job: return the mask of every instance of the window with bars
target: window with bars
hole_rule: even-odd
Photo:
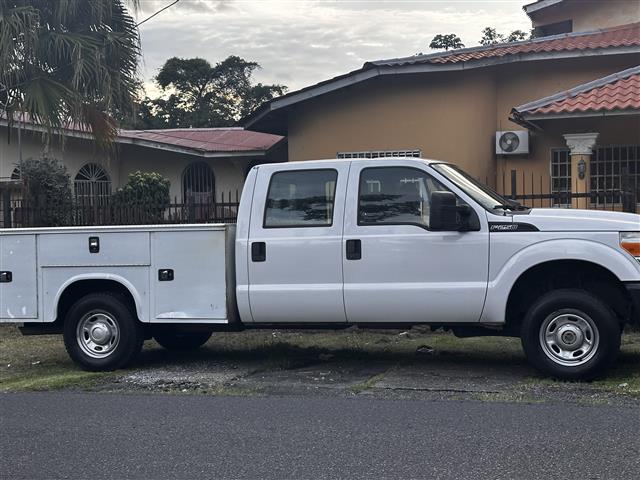
[[[99,205],[97,206],[107,205],[111,194],[111,180],[105,168],[98,164],[92,163],[87,163],[78,172],[74,179],[74,191],[77,202],[83,205]]]
[[[337,152],[337,159],[362,159],[364,158],[369,159],[391,157],[408,157],[421,158],[421,151],[416,149],[408,149],[406,150],[398,150],[376,151],[365,151],[343,152]]]
[[[635,202],[640,204],[640,145],[614,145],[597,147],[592,154],[590,170],[592,201],[595,205],[618,203],[622,203],[624,194],[635,194]]]
[[[591,204],[595,206],[603,206],[622,203],[625,194],[635,194],[635,202],[640,204],[640,145],[597,146],[591,156],[590,169],[590,178]],[[551,153],[551,180],[552,194],[572,193],[570,149],[554,149]],[[554,206],[568,206],[571,202],[569,196],[565,199],[561,194],[554,198]]]
[[[552,202],[554,207],[568,207],[571,203],[570,193],[572,192],[571,185],[571,162],[569,149],[552,149],[551,154],[551,193],[554,194]],[[566,196],[562,194],[568,194]]]
[[[215,177],[213,172],[207,163],[203,162],[194,162],[187,166],[183,172],[182,178],[183,194],[183,199],[185,203],[194,204],[209,204],[214,202],[215,196]]]

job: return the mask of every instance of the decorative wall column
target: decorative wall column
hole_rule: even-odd
[[[590,193],[590,161],[599,133],[582,133],[580,134],[567,134],[563,135],[567,145],[570,149],[571,169],[571,191],[574,193]],[[572,201],[572,208],[588,208],[589,204],[589,198],[574,198]]]

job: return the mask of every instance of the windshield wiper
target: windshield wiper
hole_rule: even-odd
[[[498,209],[514,211],[518,211],[527,210],[528,208],[515,201],[507,199],[505,199],[505,202],[501,204],[498,204],[493,207],[494,209]]]

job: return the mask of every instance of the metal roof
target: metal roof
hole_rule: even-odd
[[[547,118],[562,115],[573,116],[588,113],[608,112],[617,114],[640,112],[640,65],[604,77],[514,108],[512,112],[513,119],[520,122]]]
[[[116,137],[115,142],[121,144],[130,144],[144,147],[208,157],[249,156],[263,156],[269,150],[284,139],[283,136],[246,130],[241,127],[220,127],[218,128],[193,128],[150,130],[119,130]],[[69,123],[62,128],[60,133],[69,137],[92,139],[91,134],[87,127],[76,123]],[[25,115],[17,115],[12,126],[17,127],[19,117],[22,122],[22,128],[33,131],[44,131],[44,127],[33,122]],[[9,122],[4,114],[0,114],[0,126],[8,126]]]
[[[245,130],[240,127],[224,127],[219,128],[170,129],[162,130],[121,130],[118,135],[118,139],[142,140],[160,145],[172,145],[204,152],[250,152],[268,150],[281,140],[281,136]]]

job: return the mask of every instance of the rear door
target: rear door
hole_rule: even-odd
[[[253,198],[248,245],[249,301],[253,321],[265,323],[318,323],[346,321],[343,298],[342,245],[343,215],[349,164],[344,162],[314,162],[306,165],[302,163],[293,170],[267,165],[259,166]]]
[[[0,318],[7,321],[14,321],[24,319],[37,319],[37,281],[36,258],[36,234],[30,234],[20,235],[0,234]]]

